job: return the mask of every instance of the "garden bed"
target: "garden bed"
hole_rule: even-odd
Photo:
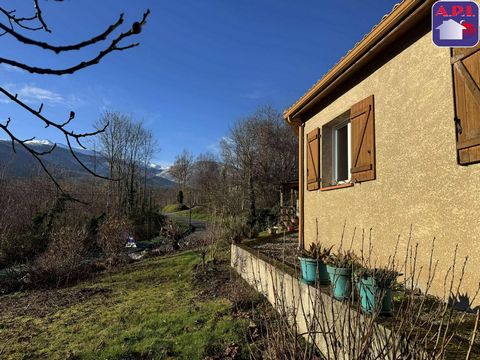
[[[243,242],[243,244],[269,258],[285,264],[293,269],[298,267],[298,232],[292,232],[285,234],[278,234]]]

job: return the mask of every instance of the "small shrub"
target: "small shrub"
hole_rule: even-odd
[[[172,250],[176,251],[180,249],[179,241],[192,232],[192,228],[190,226],[181,224],[173,220],[168,219],[165,224],[162,228],[161,233],[164,237],[168,238],[171,242]]]
[[[107,219],[100,228],[98,234],[98,242],[101,249],[108,259],[111,266],[112,265],[125,260],[125,246],[128,236],[132,234],[133,226],[129,220],[125,219]]]
[[[86,251],[86,242],[88,235],[86,229],[76,226],[64,226],[57,229],[53,229],[51,234],[49,243],[46,251],[39,256],[30,266],[29,273],[30,281],[38,285],[45,284],[54,284],[58,286],[66,285],[86,275],[82,269],[82,263],[85,257]]]

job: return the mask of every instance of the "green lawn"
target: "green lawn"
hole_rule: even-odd
[[[192,252],[186,252],[175,256],[145,260],[131,265],[119,272],[103,276],[95,281],[84,283],[72,288],[44,292],[38,291],[19,293],[0,297],[0,359],[13,359],[35,358],[52,359],[160,359],[172,357],[187,359],[202,359],[206,356],[222,353],[231,342],[242,345],[247,322],[231,316],[232,305],[227,299],[219,297],[213,300],[199,300],[196,289],[191,282],[193,268],[199,261],[198,255]]]
[[[195,206],[197,207],[193,207],[191,213],[192,219],[197,220],[208,221],[211,219],[211,215],[207,213],[205,208],[201,206]],[[190,215],[190,210],[185,210],[181,211],[175,212],[175,215],[178,216],[187,217],[187,219]]]
[[[189,208],[185,205],[176,203],[178,204],[169,204],[163,207],[163,209],[162,209],[164,213],[172,213],[184,210]]]

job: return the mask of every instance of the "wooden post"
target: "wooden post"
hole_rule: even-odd
[[[299,165],[299,175],[298,173],[299,181],[299,230],[298,234],[299,248],[302,249],[304,248],[304,124],[300,122],[299,127],[299,142],[298,140],[299,146],[299,159],[298,157]]]

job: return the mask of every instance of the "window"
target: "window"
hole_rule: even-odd
[[[346,121],[334,127],[332,133],[333,138],[332,143],[333,147],[332,150],[333,178],[333,182],[337,184],[348,182],[351,178],[350,174],[351,162],[351,130],[350,121]]]
[[[311,191],[318,190],[328,190],[353,186],[353,183],[359,183],[376,179],[375,149],[375,119],[374,96],[372,95],[356,103],[347,111],[326,124],[321,129],[317,128],[310,131],[306,137],[306,166],[307,190]]]
[[[322,127],[322,142],[321,146],[322,150],[322,188],[343,184],[349,182],[351,178],[350,172],[351,164],[351,136],[350,113],[348,110]]]

